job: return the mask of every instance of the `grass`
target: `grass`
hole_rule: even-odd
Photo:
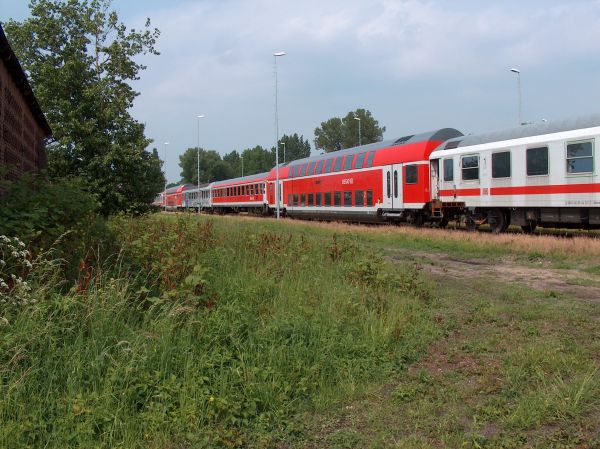
[[[595,301],[574,300],[567,291],[558,294],[502,281],[491,276],[462,277],[427,272],[418,261],[421,254],[497,261],[509,256],[528,266],[542,260],[578,266],[588,280],[596,274],[600,249],[597,242],[524,236],[492,236],[450,231],[359,227],[351,225],[196,216],[154,216],[116,219],[111,222],[121,252],[82,266],[78,282],[65,291],[56,272],[30,273],[34,303],[0,305],[0,448],[51,447],[194,448],[206,447],[373,448],[486,447],[493,448],[592,447],[600,442],[600,335],[597,330],[600,308]],[[453,262],[443,258],[439,266]]]

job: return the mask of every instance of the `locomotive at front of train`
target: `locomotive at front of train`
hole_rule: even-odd
[[[299,218],[361,222],[405,221],[419,224],[431,218],[431,195],[429,169],[429,154],[446,140],[463,135],[454,128],[444,128],[433,131],[360,146],[294,161],[279,167],[280,211],[293,218]],[[272,169],[267,176],[268,192],[267,199],[271,212],[276,209],[275,196],[276,170]]]

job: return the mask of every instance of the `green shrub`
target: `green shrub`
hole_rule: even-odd
[[[26,175],[18,181],[0,181],[0,189],[3,193],[0,197],[0,235],[18,238],[26,244],[33,257],[53,247],[54,257],[66,261],[65,267],[71,279],[77,276],[81,265],[87,266],[98,256],[92,252],[101,243],[105,244],[111,241],[103,218],[97,215],[98,204],[94,196],[87,191],[82,181],[78,179],[61,179],[50,181],[41,175]]]

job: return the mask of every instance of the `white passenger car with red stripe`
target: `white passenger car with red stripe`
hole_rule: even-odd
[[[532,231],[536,226],[576,228],[600,228],[600,184],[598,166],[595,162],[595,147],[600,135],[600,114],[572,120],[523,126],[513,129],[494,133],[454,138],[440,145],[430,156],[433,209],[443,223],[448,219],[464,213],[467,225],[473,228],[487,222],[495,232],[501,232],[511,224],[519,225],[526,231]]]

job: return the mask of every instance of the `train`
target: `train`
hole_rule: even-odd
[[[504,232],[510,225],[520,226],[524,232],[532,232],[538,227],[593,229],[600,228],[600,185],[595,157],[595,143],[600,137],[600,113],[559,121],[525,125],[501,131],[476,135],[466,135],[454,128],[443,128],[286,162],[268,172],[198,185],[183,185],[166,190],[157,196],[155,204],[170,210],[184,209],[217,213],[233,213],[246,212],[272,216],[277,209],[276,196],[281,214],[293,218],[381,223],[407,222],[416,225],[428,223],[444,227],[452,220],[462,220],[470,231],[487,224],[494,233]]]

